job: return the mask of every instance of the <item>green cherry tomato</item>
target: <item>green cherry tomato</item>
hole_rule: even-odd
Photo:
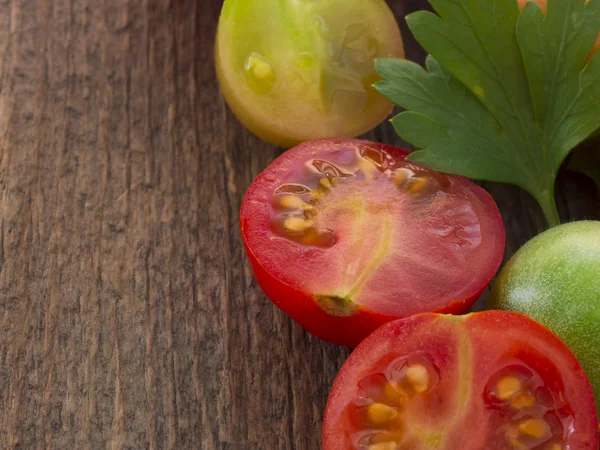
[[[583,221],[566,224],[550,229],[531,240],[518,251],[503,269],[493,288],[491,298],[491,307],[524,313],[550,329],[564,341],[579,360],[592,384],[598,411],[600,404],[600,221]]]
[[[281,146],[290,147],[301,142],[319,138],[336,137],[353,137],[368,131],[383,121],[392,110],[392,105],[371,87],[378,79],[374,66],[374,59],[384,57],[402,57],[404,53],[401,35],[393,14],[383,0],[225,0],[221,14],[216,41],[216,66],[222,92],[230,107],[241,122],[259,137]]]

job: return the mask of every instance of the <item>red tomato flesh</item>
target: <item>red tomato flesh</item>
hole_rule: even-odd
[[[508,312],[488,311],[464,316],[454,316],[426,313],[395,321],[381,327],[358,346],[341,368],[330,394],[323,426],[323,450],[484,450],[598,450],[598,423],[591,386],[583,370],[566,345],[547,329],[523,315]]]
[[[352,139],[331,139],[308,142],[286,152],[270,165],[248,189],[241,210],[241,228],[246,249],[258,282],[273,302],[313,334],[335,343],[354,346],[382,323],[421,312],[464,313],[494,276],[502,260],[505,238],[501,217],[491,197],[483,190],[462,177],[443,175],[405,160],[407,152],[390,146]]]

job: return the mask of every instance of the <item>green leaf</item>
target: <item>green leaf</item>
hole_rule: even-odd
[[[376,67],[383,80],[376,84],[376,88],[385,96],[408,111],[395,117],[392,122],[397,132],[405,141],[424,150],[413,153],[411,159],[442,172],[457,173],[473,178],[481,178],[504,182],[513,182],[516,174],[521,185],[528,185],[529,179],[520,169],[519,163],[513,159],[507,149],[512,145],[493,118],[473,94],[441,67],[433,57],[429,56],[427,60],[428,71],[409,61],[396,59],[382,59],[377,61]],[[479,160],[488,161],[488,164],[478,164]]]
[[[550,225],[559,223],[554,201],[554,183],[560,165],[571,150],[600,128],[600,52],[586,65],[586,60],[600,29],[600,0],[549,0],[547,16],[531,1],[520,16],[516,0],[429,0],[439,16],[429,12],[418,12],[406,18],[417,39],[430,54],[426,70],[406,61],[382,60],[377,63],[377,71],[384,79],[375,86],[384,95],[407,111],[393,119],[394,126],[401,137],[421,149],[411,155],[410,159],[441,171],[481,179],[514,184],[530,192],[540,204]]]
[[[600,124],[600,90],[596,90],[596,95],[588,96],[600,82],[600,61],[597,57],[580,73],[600,31],[600,1],[594,0],[586,6],[585,0],[551,1],[546,17],[542,12],[538,5],[532,2],[528,3],[517,23],[517,37],[522,53],[537,121],[542,127],[548,157],[555,158],[551,163],[559,166],[571,150],[598,129]]]

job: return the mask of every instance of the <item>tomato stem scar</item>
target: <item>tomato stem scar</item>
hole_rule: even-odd
[[[341,317],[348,317],[357,312],[358,306],[348,297],[330,296],[323,295],[319,296],[315,296],[315,303],[330,315]]]

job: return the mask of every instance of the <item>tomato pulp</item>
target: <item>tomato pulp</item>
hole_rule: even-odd
[[[525,316],[516,313],[488,311],[464,316],[421,314],[387,324],[376,331],[357,347],[340,370],[329,397],[323,428],[323,450],[483,450],[598,450],[597,418],[591,386],[582,368],[567,347],[547,329]]]
[[[500,214],[489,194],[464,178],[440,174],[405,160],[407,152],[390,146],[352,139],[330,139],[305,143],[283,154],[258,176],[246,193],[241,210],[241,230],[246,250],[258,283],[274,303],[311,333],[331,342],[353,347],[384,322],[422,312],[464,313],[469,308],[495,274],[503,258],[505,235]]]

